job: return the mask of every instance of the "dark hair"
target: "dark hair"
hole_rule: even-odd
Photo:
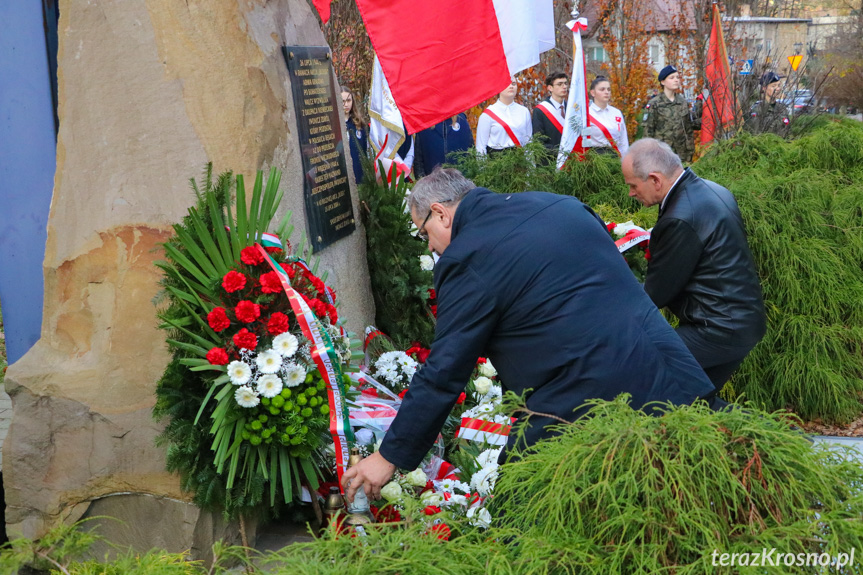
[[[547,76],[545,80],[545,86],[552,86],[556,80],[561,79],[568,79],[568,76],[564,72],[558,71],[554,71]]]
[[[340,92],[351,94],[352,102],[352,107],[349,116],[353,121],[357,129],[366,129],[366,125],[365,118],[362,112],[361,104],[352,90],[344,85],[340,85]]]
[[[610,82],[608,78],[604,76],[600,75],[596,77],[593,80],[590,85],[589,90],[593,90],[600,82]]]

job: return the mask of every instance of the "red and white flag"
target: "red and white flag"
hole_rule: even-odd
[[[587,29],[587,22],[586,18],[568,21],[567,26],[573,33],[573,69],[566,110],[557,163],[557,168],[561,169],[569,156],[575,154],[580,158],[584,155],[583,135],[589,124],[587,87],[586,80],[586,65],[580,32]]]
[[[320,16],[323,24],[325,24],[329,21],[331,14],[331,0],[312,0],[312,1]]]
[[[705,74],[709,90],[709,95],[703,107],[702,118],[701,143],[706,145],[725,132],[725,128],[734,121],[734,97],[731,87],[731,74],[722,27],[721,15],[717,4],[713,4],[713,22],[708,47]]]
[[[539,62],[539,53],[553,46],[553,25],[552,0],[357,0],[357,4],[381,67],[408,132],[412,134],[464,111],[500,92],[510,83],[512,75]]]

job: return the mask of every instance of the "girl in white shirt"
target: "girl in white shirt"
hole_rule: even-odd
[[[620,156],[625,154],[629,146],[626,125],[621,111],[609,104],[611,97],[610,81],[602,76],[597,76],[590,85],[589,93],[592,100],[589,107],[590,121],[591,125],[586,132],[587,137],[585,147],[590,147],[601,153],[615,153]]]
[[[493,116],[484,111],[478,119],[476,138],[476,146],[478,153],[483,155],[515,146],[522,146],[528,142],[532,135],[532,118],[528,109],[514,101],[517,90],[517,84],[514,78],[509,87],[500,93],[498,101],[488,107],[487,111],[492,112]],[[515,143],[502,124],[497,119],[503,121],[515,137]]]

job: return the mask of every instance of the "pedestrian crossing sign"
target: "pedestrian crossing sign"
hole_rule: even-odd
[[[752,69],[754,64],[754,60],[748,59],[750,60],[742,60],[739,71],[739,75],[749,75],[752,73]]]
[[[788,59],[793,70],[797,71],[800,64],[802,60],[803,55],[795,55],[791,56],[788,56]]]

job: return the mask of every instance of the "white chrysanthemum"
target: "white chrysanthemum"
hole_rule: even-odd
[[[425,506],[433,505],[434,506],[440,506],[443,501],[443,496],[440,494],[430,490],[422,493],[420,497],[420,502]]]
[[[306,375],[306,370],[301,365],[291,362],[284,368],[284,385],[290,388],[297,387],[305,381]]]
[[[392,481],[384,485],[381,489],[381,496],[389,502],[395,502],[401,500],[403,493],[402,487],[396,481]]]
[[[283,357],[292,357],[298,349],[299,345],[298,339],[292,334],[288,332],[280,334],[273,339],[272,347],[274,351],[278,353]]]
[[[449,478],[445,478],[434,482],[437,489],[443,492],[452,493],[453,491],[456,480]]]
[[[484,403],[476,406],[476,411],[481,415],[489,414],[494,411],[494,406],[489,403]]]
[[[480,375],[490,378],[496,376],[497,372],[496,370],[490,361],[487,361],[479,366],[479,371]]]
[[[403,368],[414,367],[418,364],[416,361],[408,355],[403,353],[396,359],[396,363]]]
[[[235,392],[235,400],[241,407],[248,408],[256,407],[260,403],[260,399],[256,393],[251,387],[245,386],[239,386]]]
[[[415,469],[415,470],[407,474],[405,478],[410,485],[416,487],[421,487],[425,486],[427,482],[427,478],[425,474],[422,469]]]
[[[466,515],[472,525],[484,528],[489,528],[491,521],[491,517],[489,512],[484,508],[473,507],[467,511]]]
[[[467,498],[463,495],[457,494],[453,494],[449,499],[444,501],[442,505],[446,507],[452,506],[467,507],[469,502]]]
[[[281,366],[282,359],[279,354],[271,350],[267,350],[258,354],[256,360],[256,364],[261,372],[267,374],[271,374],[277,372]]]
[[[484,497],[488,495],[494,487],[498,474],[497,464],[492,466],[484,467],[472,475],[470,483],[472,490],[477,492]]]
[[[241,361],[232,361],[227,368],[227,372],[233,385],[245,385],[250,379],[252,374],[250,366],[246,363]]]
[[[419,257],[420,261],[420,265],[421,269],[427,271],[431,271],[434,267],[434,261],[432,257],[428,255],[422,255]]]
[[[267,374],[258,378],[256,385],[257,390],[260,395],[267,398],[273,398],[281,392],[283,387],[282,382],[279,377],[273,374]]]
[[[491,389],[493,385],[492,381],[488,377],[480,376],[474,380],[474,384],[476,391],[479,395],[484,395],[488,394]]]
[[[489,449],[482,452],[477,456],[476,460],[480,467],[486,467],[492,465],[496,465],[498,460],[499,455],[502,449],[502,445],[500,448],[494,449]]]

